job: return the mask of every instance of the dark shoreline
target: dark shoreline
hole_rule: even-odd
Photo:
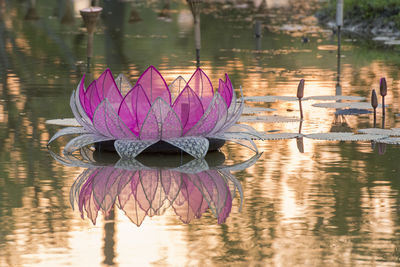
[[[341,30],[347,35],[353,36],[358,38],[371,40],[377,42],[386,46],[391,46],[400,45],[400,30],[394,21],[386,21],[389,19],[383,14],[371,19],[365,19],[360,16],[355,15],[356,12],[348,12],[345,16]],[[320,24],[324,25],[330,28],[334,31],[336,31],[336,23],[335,18],[332,14],[332,9],[325,7],[316,12],[315,16],[318,20]],[[348,14],[352,17],[350,19]]]

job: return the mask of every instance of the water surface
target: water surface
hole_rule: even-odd
[[[397,266],[400,261],[399,164],[400,150],[399,146],[373,147],[370,142],[331,142],[303,139],[303,149],[297,139],[256,142],[263,153],[257,163],[244,170],[231,172],[241,183],[244,197],[241,212],[239,194],[233,200],[231,212],[222,225],[210,209],[186,225],[171,207],[162,214],[146,217],[138,228],[121,209],[113,208],[107,219],[100,213],[94,226],[89,218],[81,219],[79,211],[70,207],[70,188],[85,168],[64,166],[53,159],[46,148],[47,141],[60,127],[45,125],[47,119],[71,117],[68,98],[86,70],[86,34],[78,11],[91,1],[38,1],[36,6],[37,20],[25,20],[29,5],[23,1],[1,0],[0,8],[0,161],[0,266],[197,266],[201,265],[300,266]],[[268,5],[263,7],[256,1],[252,4],[206,1],[201,19],[202,39],[201,66],[214,84],[228,72],[235,87],[243,86],[244,96],[271,95],[295,95],[298,82],[303,77],[306,81],[305,95],[335,95],[337,78],[336,38],[331,31],[320,27],[312,14],[317,4],[307,1],[266,1]],[[91,77],[96,79],[108,66],[114,74],[124,73],[133,83],[150,64],[156,66],[170,84],[179,74],[188,79],[195,70],[193,18],[185,1],[103,1],[104,12],[95,35],[94,54]],[[394,51],[377,48],[351,37],[343,37],[341,63],[341,94],[369,97],[371,88],[378,89],[380,77],[386,77],[388,85],[386,128],[399,127],[399,74],[400,57]],[[312,107],[316,101],[308,101],[304,103],[305,119],[302,126],[302,133],[338,131],[355,131],[360,128],[372,127],[372,115],[348,116],[334,116],[335,110]],[[227,164],[237,163],[252,157],[254,153],[233,143],[227,143],[222,150]],[[297,102],[252,103],[252,105],[277,109],[267,113],[298,117]],[[253,123],[257,130],[268,132],[298,132],[299,123]],[[256,19],[262,23],[262,38],[254,38],[254,26]],[[54,144],[51,150],[60,153],[65,139]],[[378,110],[378,124],[382,120]]]

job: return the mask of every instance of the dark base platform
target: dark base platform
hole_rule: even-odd
[[[152,145],[143,151],[142,153],[162,153],[173,154],[180,153],[183,151],[178,148],[168,143],[163,141],[160,141]],[[110,152],[115,152],[114,143],[114,141],[106,141],[104,142],[96,143],[94,148],[98,151],[103,152],[101,151]],[[225,144],[225,140],[213,138],[207,138],[209,141],[209,152],[213,151],[217,151],[220,148]]]

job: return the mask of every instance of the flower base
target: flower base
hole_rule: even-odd
[[[182,150],[168,143],[161,140],[160,141],[152,145],[145,149],[142,153],[164,153],[173,154],[180,153],[183,151]],[[99,142],[95,144],[95,149],[100,152],[104,151],[105,152],[116,152],[114,145],[114,140],[110,141]],[[212,151],[216,151],[220,148],[225,144],[225,140],[213,138],[207,138],[209,142],[209,147],[208,151],[210,152]]]

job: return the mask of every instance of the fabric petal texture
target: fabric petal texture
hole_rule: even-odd
[[[154,141],[126,140],[116,140],[114,144],[115,148],[117,152],[120,156],[122,158],[133,158],[140,154],[141,152],[150,146],[157,142],[158,141]]]
[[[171,95],[169,90],[167,84],[162,76],[154,66],[150,66],[149,68],[145,70],[138,80],[136,84],[137,85],[141,85],[144,89],[151,103],[155,100],[159,97],[160,97],[170,104],[171,102]]]
[[[171,97],[172,101],[176,101],[175,100],[181,92],[186,86],[187,82],[186,81],[182,76],[178,76],[168,87],[171,94]]]
[[[203,106],[201,101],[196,93],[188,86],[187,85],[183,91],[180,94],[175,101],[173,105],[173,109],[178,115],[181,121],[183,129],[183,133],[185,133],[191,129],[199,120],[203,116],[204,112]]]
[[[206,109],[212,100],[214,93],[213,87],[211,82],[207,75],[206,75],[202,69],[198,68],[189,80],[188,85],[196,94],[199,98],[204,108]]]
[[[135,135],[138,136],[141,128],[149,110],[151,109],[151,103],[148,98],[144,90],[141,85],[137,85],[128,92],[122,101],[119,108],[118,113],[119,116],[122,120]]]
[[[110,103],[107,98],[97,107],[93,117],[93,124],[97,131],[106,136],[112,137],[115,139],[137,139],[137,138],[130,129],[126,126],[122,120],[114,110],[111,103]]]
[[[183,138],[171,139],[165,141],[167,142],[174,146],[179,148],[189,154],[196,158],[203,158],[206,154],[208,150],[209,144],[209,140],[203,137],[181,137]]]
[[[64,153],[70,153],[85,146],[98,142],[113,140],[115,149],[120,156],[126,158],[134,158],[149,146],[161,141],[169,144],[186,152],[196,158],[201,158],[205,156],[209,148],[209,142],[207,138],[225,140],[231,139],[254,150],[255,145],[252,139],[262,139],[255,129],[244,132],[223,135],[239,120],[244,107],[243,94],[238,103],[230,78],[225,74],[224,80],[219,79],[218,90],[214,92],[213,86],[209,78],[202,69],[197,68],[187,83],[181,75],[168,86],[161,74],[154,66],[150,66],[142,74],[133,87],[126,77],[122,73],[114,80],[111,70],[107,69],[85,89],[85,76],[83,76],[77,88],[72,94],[70,101],[71,109],[77,122],[81,125],[82,129],[67,129],[58,133],[51,139],[50,143],[59,137],[70,134],[82,134],[69,142],[64,149]]]

